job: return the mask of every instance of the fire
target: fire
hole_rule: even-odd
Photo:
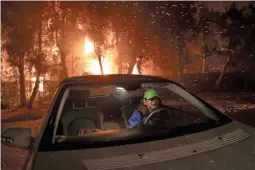
[[[133,69],[132,74],[139,74],[138,67],[137,69],[137,65],[136,63]]]
[[[96,74],[101,74],[100,65],[99,66],[99,61],[95,58],[90,57],[89,60],[89,67],[88,65],[89,70],[87,70],[93,74],[98,75]],[[110,63],[109,57],[104,57],[102,56],[103,73],[106,74],[112,74],[113,72],[112,70],[113,66],[111,61]],[[92,55],[94,51],[94,46],[92,42],[86,37],[85,40],[85,53],[88,57],[91,53]]]
[[[90,67],[91,71],[91,73],[96,75],[101,74],[100,66],[98,60],[94,59],[92,59],[92,62]],[[112,72],[111,65],[108,59],[106,57],[105,60],[104,58],[102,62],[103,68],[103,73],[106,74],[112,74]]]
[[[97,56],[95,56],[94,49],[94,44],[86,37],[85,39],[84,50],[86,58],[85,60],[86,64],[84,72],[89,72],[95,75],[101,74],[101,71],[98,59],[97,60]],[[114,59],[117,53],[116,50],[112,49],[104,52],[102,58],[103,73],[106,74],[113,74],[117,71],[117,67],[115,61],[114,63]],[[133,74],[139,74],[139,72],[137,68],[137,65],[135,65],[133,70],[132,73]]]
[[[85,54],[88,54],[93,52],[94,50],[94,46],[92,42],[90,42],[88,38],[85,38]]]

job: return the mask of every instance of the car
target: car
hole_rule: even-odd
[[[27,149],[30,153],[22,169],[37,170],[68,170],[72,169],[81,170],[124,170],[128,169],[139,170],[145,169],[152,170],[170,169],[174,170],[189,169],[211,169],[226,170],[230,169],[255,170],[255,131],[252,127],[242,124],[231,119],[209,104],[177,83],[161,77],[140,75],[86,75],[88,76],[73,77],[63,80],[58,87],[48,109],[48,114],[44,116],[36,137],[31,137],[31,129],[25,128],[8,128],[2,134],[1,139],[3,144],[13,147]],[[140,104],[143,99],[144,91],[152,88],[156,91],[165,107],[152,111],[141,126],[129,127],[129,119]]]

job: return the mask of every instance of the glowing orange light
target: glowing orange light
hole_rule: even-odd
[[[101,74],[100,66],[98,60],[94,59],[92,59],[90,67],[91,73],[97,75]],[[109,60],[105,59],[104,58],[102,62],[103,68],[103,73],[106,74],[112,74],[111,64],[110,64]]]
[[[132,74],[139,74],[138,67],[137,69],[137,65],[136,63],[133,69]]]
[[[101,72],[99,62],[96,58],[89,58],[89,64],[90,65],[86,66],[89,70],[86,71],[88,71],[95,75],[101,74]],[[111,74],[113,73],[112,68],[113,67],[111,62],[110,62],[108,57],[104,57],[102,58],[103,72],[105,74]],[[94,51],[94,46],[92,42],[86,37],[85,40],[85,53],[87,56]]]
[[[41,92],[45,91],[44,90],[43,83],[43,77],[39,77],[39,89],[37,89]],[[31,79],[32,83],[32,90],[34,88],[36,80],[36,77],[32,77]]]
[[[84,46],[84,51],[86,56],[86,60],[85,58],[87,64],[86,65],[84,68],[84,72],[89,72],[92,74],[96,75],[100,75],[101,73],[101,71],[98,59],[97,58],[94,54],[94,46],[92,42],[86,37],[85,39]],[[117,71],[117,66],[115,62],[115,57],[113,57],[117,54],[116,49],[110,49],[112,50],[108,50],[104,51],[102,59],[103,71],[104,74],[115,74],[113,73]],[[133,69],[132,74],[139,74],[139,72],[136,64]]]
[[[85,54],[88,54],[93,52],[94,51],[94,47],[93,43],[88,40],[88,38],[85,38]]]

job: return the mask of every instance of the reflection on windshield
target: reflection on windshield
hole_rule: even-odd
[[[109,87],[103,86],[105,87],[90,87],[89,89],[90,95],[90,97],[97,96],[106,96],[110,94],[112,89]]]
[[[115,86],[97,86],[92,87],[86,86],[78,88],[74,87],[66,89],[68,93],[67,98],[62,98],[64,105],[59,107],[59,109],[63,108],[60,116],[58,127],[57,135],[70,136],[86,135],[101,132],[105,132],[113,130],[128,130],[140,127],[159,127],[152,131],[161,133],[162,128],[168,129],[182,126],[182,127],[199,124],[212,120],[210,114],[208,118],[208,108],[196,99],[190,95],[189,97],[183,89],[174,84],[166,83],[144,83],[136,89],[125,89],[125,87]]]

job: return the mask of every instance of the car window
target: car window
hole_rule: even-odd
[[[170,83],[142,83],[142,84],[130,86],[128,85],[113,85],[91,86],[74,86],[66,88],[65,93],[68,95],[62,95],[63,97],[58,108],[58,113],[56,121],[56,132],[55,137],[62,136],[85,136],[92,134],[102,134],[102,132],[112,133],[117,130],[127,131],[131,128],[137,128],[146,126],[151,127],[155,126],[160,127],[158,130],[154,129],[152,134],[162,133],[161,128],[166,129],[196,125],[212,121],[215,122],[219,121],[214,110],[211,109],[202,102],[177,85]],[[156,94],[156,99],[146,99],[145,92],[150,91],[152,88]],[[149,105],[145,105],[146,102],[154,104],[153,103],[159,100],[161,106],[150,110]],[[138,126],[132,127],[132,121],[133,119],[139,122]],[[164,110],[153,114],[152,112],[161,108]],[[111,142],[115,140],[115,138],[111,138]],[[144,135],[141,132],[141,137]]]

